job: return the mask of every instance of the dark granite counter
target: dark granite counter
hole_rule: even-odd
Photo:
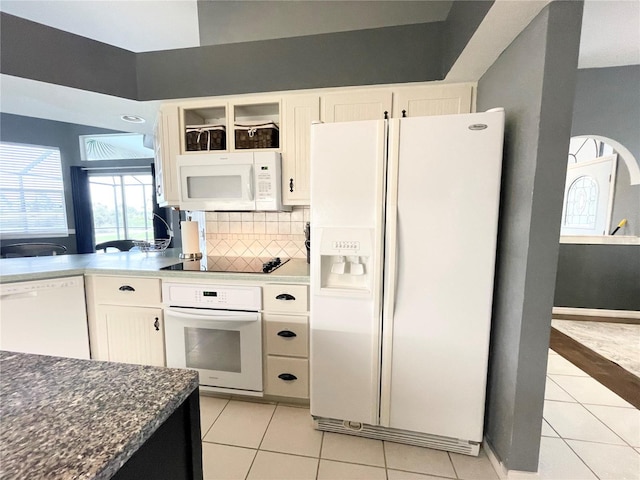
[[[198,386],[198,377],[195,371],[24,354],[4,351],[0,353],[0,476],[3,480],[108,479],[113,477],[184,401],[195,393]]]

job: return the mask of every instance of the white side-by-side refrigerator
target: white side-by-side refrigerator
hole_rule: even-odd
[[[311,129],[311,212],[310,407],[318,429],[352,434],[477,455],[482,441],[497,234],[504,125],[504,110],[498,108],[490,112],[355,122],[315,124]]]

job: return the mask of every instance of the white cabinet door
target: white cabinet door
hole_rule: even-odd
[[[363,120],[379,120],[384,119],[385,113],[391,114],[392,100],[392,94],[391,90],[384,90],[382,91],[365,91],[342,93],[328,94],[323,97],[323,115],[322,120],[325,122],[343,122]]]
[[[165,366],[164,337],[162,310],[158,308],[132,307],[125,306],[99,306],[98,315],[102,317],[106,325],[106,329],[108,345],[108,360],[112,361],[157,366]]]
[[[178,111],[178,107],[172,106],[164,106],[158,112],[155,128],[155,179],[156,197],[157,201],[160,206],[178,206],[178,177],[176,167],[176,156],[179,152],[180,144],[180,132]]]
[[[474,111],[472,103],[473,86],[469,84],[457,84],[453,85],[432,85],[416,87],[401,87],[395,90],[393,118],[439,115],[465,113],[470,113]]]
[[[302,96],[284,97],[284,112],[283,125],[286,130],[282,162],[283,204],[288,205],[309,205],[310,201],[310,127],[312,122],[320,120],[320,97],[316,95]]]

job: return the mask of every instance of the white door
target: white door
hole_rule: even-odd
[[[570,164],[567,169],[561,228],[561,235],[607,235],[609,229],[617,155],[612,155],[576,164]]]
[[[164,335],[162,317],[162,310],[157,308],[134,307],[128,306],[110,306],[98,306],[98,314],[104,317],[107,331],[109,361],[158,366],[165,366],[164,343]]]
[[[379,320],[380,298],[376,288],[371,288],[371,293],[357,294],[352,291],[342,292],[335,290],[321,293],[322,277],[331,271],[331,255],[321,255],[321,245],[353,240],[354,231],[364,232],[370,244],[371,269],[367,269],[366,275],[339,275],[345,282],[367,280],[369,285],[379,286],[381,275],[382,223],[385,152],[385,120],[344,123],[329,123],[313,125],[311,134],[312,160],[311,211],[312,225],[311,244],[317,246],[312,252],[311,268],[312,290],[310,323],[311,415],[374,424],[378,421],[379,374]],[[324,241],[330,231],[336,233],[332,240]],[[360,243],[364,246],[366,239],[362,238]]]
[[[387,225],[386,256],[388,276],[385,291],[381,424],[389,427],[480,442],[482,435],[496,245],[503,137],[504,112],[407,118],[391,121],[393,138],[399,129],[399,146],[390,145],[388,184]]]

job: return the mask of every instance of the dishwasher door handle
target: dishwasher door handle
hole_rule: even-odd
[[[34,290],[31,291],[5,294],[0,295],[0,297],[4,300],[13,300],[29,298],[33,298],[38,296],[38,292]]]
[[[254,322],[259,321],[260,317],[257,313],[249,312],[244,312],[235,314],[231,314],[227,311],[223,313],[219,311],[200,309],[189,309],[189,310],[178,308],[165,308],[165,321],[167,316],[170,316],[176,318],[198,320],[206,320],[214,322]]]

